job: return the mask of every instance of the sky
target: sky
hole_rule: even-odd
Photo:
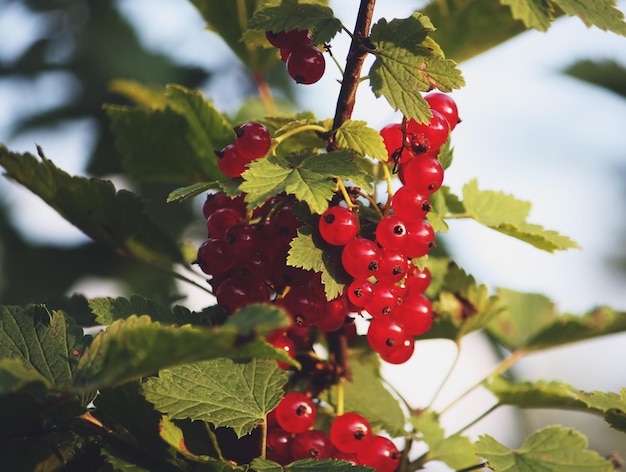
[[[557,231],[577,241],[583,249],[549,254],[468,221],[453,221],[444,238],[460,265],[491,288],[504,287],[549,295],[563,312],[583,313],[602,303],[626,311],[626,279],[610,269],[608,263],[626,229],[626,174],[616,171],[626,167],[626,100],[563,75],[562,70],[578,59],[612,59],[626,66],[626,38],[585,26],[579,19],[559,19],[547,33],[527,32],[480,56],[460,64],[467,86],[453,93],[463,121],[451,135],[456,157],[444,180],[457,195],[467,181],[477,177],[481,190],[501,190],[533,203],[529,221]],[[225,63],[230,52],[204,26],[196,11],[184,2],[169,0],[129,0],[117,2],[139,28],[141,38],[150,48],[172,54],[181,62],[211,66]],[[552,378],[557,371],[560,379],[581,388],[617,390],[626,384],[626,375],[622,363],[626,349],[626,337],[619,335],[530,357],[519,364],[517,372],[524,379]],[[452,358],[453,349],[439,342],[429,342],[419,347],[413,362],[387,371],[402,392],[420,403],[427,403]],[[0,190],[15,210],[23,230],[35,240],[70,244],[85,240],[81,234],[27,192],[0,181]],[[27,86],[0,81],[0,138],[13,150],[34,152],[33,135],[4,140],[9,122],[21,108],[51,104],[64,98],[58,83],[63,77],[48,77]],[[80,173],[91,144],[88,122],[79,122],[36,138],[56,164],[70,172]],[[492,353],[480,337],[470,336],[449,386],[440,395],[441,406],[488,371],[495,361]],[[303,86],[298,100],[320,118],[334,115],[338,73],[331,69],[317,85]],[[0,13],[0,54],[7,57],[24,47],[30,29],[38,25],[25,23],[18,10]],[[366,86],[361,86],[353,118],[367,120],[376,129],[400,118],[383,99],[376,100]],[[203,92],[220,107],[235,107],[239,94],[229,88],[226,74]],[[380,0],[374,14],[390,18],[408,16],[421,2]],[[502,433],[500,424],[516,420],[508,410],[481,424],[476,431],[498,430],[504,443],[518,441],[514,433]],[[354,2],[330,2],[336,13],[348,25],[354,24]],[[465,409],[467,419],[487,400],[480,396]],[[549,419],[549,413],[525,417],[532,427]],[[207,301],[190,291],[190,308],[201,308]],[[98,295],[114,295],[115,287],[100,283]],[[341,58],[346,48],[338,41],[333,50]],[[600,445],[609,448],[619,440],[612,436]],[[593,435],[599,425],[585,425]],[[415,379],[425,380],[416,390]],[[578,417],[568,416],[568,420],[579,423]],[[619,6],[626,11],[626,1]]]

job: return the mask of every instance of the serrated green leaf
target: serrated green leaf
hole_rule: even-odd
[[[336,132],[335,136],[337,144],[340,148],[345,148],[353,150],[364,156],[368,156],[381,161],[387,161],[388,155],[382,138],[379,131],[367,126],[367,122],[358,120],[346,120]]]
[[[349,349],[350,359],[351,379],[342,383],[344,394],[344,411],[353,411],[361,414],[367,418],[374,428],[381,428],[388,432],[394,438],[405,434],[405,416],[396,398],[384,387],[380,374],[380,361],[369,355],[364,355],[357,350]],[[330,389],[330,398],[333,405],[337,405],[337,387],[333,385]]]
[[[341,29],[342,25],[340,20],[336,18],[331,8],[318,2],[314,3],[294,0],[270,1],[257,9],[248,24],[248,28],[257,30],[278,32],[279,31],[288,31],[296,29],[307,29],[312,30],[312,44],[321,44],[329,42]]]
[[[541,381],[513,383],[503,377],[499,376],[488,379],[484,384],[497,398],[500,404],[511,405],[523,408],[541,408],[564,409],[595,413],[604,416],[606,421],[614,427],[620,430],[620,422],[626,421],[626,389],[621,389],[620,393],[595,391],[587,392],[579,390],[568,384],[556,381],[548,382]],[[622,427],[622,431],[626,432]]]
[[[158,377],[149,378],[143,385],[143,390],[147,400],[153,403],[156,409],[167,414],[173,419],[186,419],[207,421],[218,427],[222,426],[232,428],[239,438],[250,433],[255,426],[264,422],[267,414],[274,409],[284,395],[284,386],[287,381],[287,374],[274,360],[254,359],[247,362],[237,362],[223,358],[198,362],[160,371]]]
[[[531,206],[530,202],[517,199],[513,196],[502,192],[479,190],[477,180],[473,179],[463,186],[463,206],[469,217],[490,228],[516,238],[548,252],[575,248],[579,248],[578,244],[569,238],[551,230],[546,230],[541,226],[526,222]]]
[[[324,285],[327,300],[331,300],[343,292],[345,285],[349,282],[350,278],[341,265],[340,260],[341,247],[331,246],[321,240],[318,234],[314,234],[310,227],[303,227],[298,230],[297,236],[291,241],[287,261],[289,265],[315,271],[316,272],[321,272],[321,279]]]
[[[149,86],[145,84],[132,80],[117,79],[110,82],[108,88],[110,92],[124,97],[136,104],[145,107],[155,109],[161,109],[166,107],[167,101],[163,95],[163,91],[159,88]]]
[[[59,410],[55,405],[63,391],[67,391],[72,384],[78,359],[85,349],[85,340],[82,329],[69,317],[58,311],[51,312],[42,305],[29,305],[25,307],[11,306],[0,306],[0,393],[3,413],[14,415],[31,414],[48,409],[50,414],[59,416],[80,414],[92,399],[92,395],[65,395],[64,401],[59,404]],[[12,406],[14,400],[19,402],[24,411],[18,411]],[[28,396],[30,392],[38,394],[33,397]],[[21,404],[16,394],[23,399]]]
[[[552,3],[547,0],[530,0],[522,2],[511,0],[500,0],[501,3],[510,7],[513,18],[522,21],[527,28],[534,28],[544,32],[548,30],[554,18],[554,9]]]
[[[49,160],[44,158],[40,160],[28,153],[22,154],[12,153],[0,144],[0,165],[5,168],[7,176],[19,183],[40,197],[63,217],[97,242],[110,246],[120,253],[133,256],[141,260],[160,265],[166,265],[183,262],[183,257],[174,238],[150,216],[139,196],[126,190],[117,191],[110,181],[75,176],[71,176],[58,168]]]
[[[472,444],[468,438],[459,434],[456,434],[446,437],[444,429],[440,424],[436,413],[432,411],[426,410],[410,416],[410,423],[415,427],[420,439],[424,441],[428,446],[427,461],[434,460],[443,462],[455,470],[467,468],[480,462],[479,458],[475,454]]]
[[[574,16],[578,16],[588,27],[593,25],[603,30],[609,31],[626,37],[626,24],[624,21],[624,14],[618,9],[615,0],[597,0],[592,2],[588,2],[583,0],[553,0],[567,15]]]
[[[360,465],[356,466],[349,462],[335,459],[325,459],[321,460],[309,459],[300,460],[293,462],[289,465],[283,466],[271,460],[260,458],[255,458],[250,465],[252,471],[259,472],[322,472],[326,471],[333,472],[371,472],[375,470],[370,467]]]
[[[273,156],[253,161],[242,175],[244,180],[239,189],[246,194],[246,200],[250,207],[254,208],[262,204],[266,198],[285,192],[293,195],[299,200],[307,203],[312,212],[321,214],[327,207],[337,188],[336,178],[361,182],[368,181],[366,174],[355,161],[355,155],[350,151],[335,151],[325,154],[319,154],[289,159]]]
[[[114,321],[105,331],[99,333],[81,358],[74,376],[74,389],[80,391],[92,391],[104,387],[112,387],[153,373],[160,369],[211,358],[225,357],[240,359],[254,357],[278,359],[290,363],[294,362],[287,354],[276,349],[264,341],[264,337],[277,328],[288,326],[290,320],[288,315],[278,308],[268,305],[248,305],[233,314],[222,327],[202,328],[186,325],[181,327],[167,326],[153,321],[147,316],[138,317],[134,315],[125,320]]]
[[[405,19],[395,19],[388,23],[384,18],[380,20],[372,27],[371,38],[376,58],[369,72],[370,84],[376,97],[384,96],[393,108],[402,112],[406,117],[414,119],[419,122],[428,122],[431,116],[428,105],[422,97],[421,92],[426,92],[434,88],[447,92],[464,85],[464,80],[454,61],[443,58],[433,46],[432,39],[425,42],[428,32],[432,31],[432,25],[428,19],[416,12],[413,16]]]
[[[107,106],[106,111],[111,120],[111,128],[115,136],[116,144],[123,156],[123,164],[126,170],[136,178],[149,181],[180,182],[184,183],[214,181],[226,178],[219,169],[214,152],[231,143],[234,137],[232,126],[225,117],[197,91],[193,91],[177,85],[168,85],[162,95],[166,105],[153,108],[139,107]]]
[[[211,313],[194,313],[184,307],[179,305],[171,307],[155,300],[151,300],[139,295],[134,294],[128,299],[121,297],[116,298],[108,297],[91,299],[88,303],[90,308],[95,315],[98,323],[104,325],[108,325],[119,319],[126,319],[133,315],[147,315],[154,321],[166,324],[176,324],[180,325],[189,324],[212,325],[212,320]],[[212,317],[217,318],[219,313],[216,309]]]
[[[575,430],[556,426],[549,426],[534,433],[525,440],[520,449],[514,451],[501,444],[489,435],[482,435],[475,444],[475,453],[488,460],[490,468],[497,472],[534,472],[539,470],[549,472],[610,472],[614,470],[610,462],[599,456],[596,452],[586,449],[588,445],[587,438]]]
[[[467,273],[454,262],[450,261],[433,304],[433,309],[437,315],[434,324],[430,331],[417,339],[443,338],[458,341],[466,334],[483,328],[488,325],[502,313],[504,306],[498,296],[490,295],[488,287],[483,284],[477,284],[473,276]]]
[[[487,327],[488,333],[499,343],[511,351],[522,349],[526,351],[534,351],[614,333],[626,331],[626,313],[614,311],[606,307],[600,307],[580,316],[569,314],[558,314],[552,301],[543,295],[530,293],[523,293],[507,289],[499,288],[496,293],[506,307],[502,314]]]
[[[177,202],[181,202],[186,200],[197,196],[209,190],[218,189],[221,187],[215,182],[204,182],[202,183],[198,183],[183,187],[178,188],[172,191],[168,196],[166,202],[168,203]]]
[[[252,44],[245,44],[241,39],[247,24],[259,2],[257,0],[231,1],[225,2],[221,0],[191,0],[192,4],[197,8],[206,22],[208,29],[216,32],[247,67],[254,71],[261,71],[266,70],[280,60],[275,50],[262,48]]]

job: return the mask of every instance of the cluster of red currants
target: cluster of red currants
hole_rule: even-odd
[[[267,39],[272,45],[280,50],[281,59],[286,63],[287,72],[297,84],[312,84],[318,82],[324,74],[325,68],[325,61],[322,50],[311,44],[311,36],[308,30],[296,30],[274,32],[268,31],[265,34]]]
[[[272,142],[270,134],[266,127],[263,124],[255,122],[248,122],[234,128],[235,134],[235,138],[233,143],[228,145],[221,150],[215,152],[218,158],[218,167],[226,176],[234,178],[239,177],[247,169],[247,165],[254,160],[266,156],[270,149]]]
[[[358,413],[349,412],[334,418],[328,433],[314,428],[317,413],[314,402],[305,394],[300,392],[291,392],[286,394],[276,408],[268,416],[268,427],[266,453],[268,458],[282,465],[301,459],[323,459],[332,458],[346,460],[355,465],[364,465],[372,467],[379,472],[393,472],[399,465],[401,454],[395,444],[385,436],[372,434],[372,429],[367,419]]]
[[[420,270],[412,260],[427,255],[435,244],[435,232],[425,217],[430,210],[430,195],[441,187],[443,180],[443,169],[438,159],[440,148],[447,141],[450,131],[459,121],[455,103],[446,94],[432,93],[425,97],[431,106],[432,118],[429,123],[421,124],[411,120],[402,124],[387,125],[381,132],[390,157],[397,164],[402,186],[394,192],[391,201],[392,213],[387,214],[377,223],[374,240],[359,236],[359,224],[356,214],[346,207],[337,205],[326,210],[319,221],[319,230],[322,237],[328,244],[343,246],[341,257],[342,266],[353,279],[345,292],[350,303],[371,316],[367,334],[368,343],[387,362],[397,364],[404,363],[412,356],[414,349],[414,337],[426,333],[433,325],[432,303],[424,294],[430,283],[431,275],[427,268]]]

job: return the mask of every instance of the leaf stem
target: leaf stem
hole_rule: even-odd
[[[391,174],[387,165],[382,164],[381,168],[382,167],[387,187],[387,200],[385,204],[385,208],[384,213],[386,216],[389,212],[389,209],[391,205],[391,201],[394,193]]]
[[[208,422],[205,421],[204,424],[206,429],[212,445],[215,450],[219,460],[225,461],[215,433]]]
[[[254,81],[257,87],[258,92],[262,102],[266,110],[268,115],[277,115],[277,108],[270,89],[268,84],[265,78],[265,74],[261,71],[255,71],[253,74]]]
[[[280,135],[273,138],[272,142],[272,146],[269,153],[273,153],[277,146],[290,137],[301,132],[308,131],[315,131],[322,134],[327,134],[328,130],[321,125],[313,124],[306,124],[290,130]]]
[[[527,353],[523,349],[519,349],[511,353],[508,357],[504,359],[487,375],[471,386],[440,411],[438,415],[441,415],[448,411],[457,403],[471,392],[482,385],[489,378],[499,375],[507,370],[511,367],[522,357]]]
[[[439,385],[426,409],[431,409],[434,403],[443,389],[444,386],[446,385],[455,369],[455,368],[458,363],[460,356],[460,347],[458,342],[459,341],[455,342],[456,350],[455,356],[445,376]]]
[[[341,192],[344,199],[348,208],[349,209],[353,209],[356,205],[352,203],[352,202],[345,186],[342,180],[338,179],[337,178],[337,182],[340,192]]]
[[[266,419],[261,425],[261,434],[260,457],[263,459],[267,458],[266,457],[267,440],[268,426],[267,421],[267,417],[266,415]]]
[[[466,425],[461,428],[452,435],[454,435],[463,433],[465,431],[496,410],[502,404],[498,403],[492,406]]]
[[[337,416],[340,416],[344,414],[345,392],[343,381],[340,381],[337,385],[337,401],[336,412]]]

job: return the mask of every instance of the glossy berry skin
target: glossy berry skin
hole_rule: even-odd
[[[403,301],[397,285],[380,282],[373,285],[374,293],[370,300],[366,303],[364,307],[373,318],[385,317],[392,314],[401,307]]]
[[[429,103],[430,109],[435,110],[442,114],[448,122],[450,127],[450,131],[452,131],[460,121],[458,113],[458,109],[455,101],[450,96],[440,92],[432,92],[425,95],[424,99]]]
[[[408,261],[406,256],[402,250],[398,249],[383,248],[381,251],[381,261],[379,269],[376,276],[379,283],[395,283],[404,278],[408,270]]]
[[[403,326],[395,320],[394,316],[385,316],[383,317],[373,318],[370,322],[367,333],[367,339],[372,349],[381,354],[389,354],[413,344],[413,340],[405,331]]]
[[[345,245],[342,251],[341,258],[342,264],[347,273],[355,278],[365,279],[376,274],[380,264],[381,256],[380,250],[376,243],[370,240],[362,238],[355,238]]]
[[[347,288],[346,291],[348,299],[354,306],[361,308],[365,306],[372,298],[374,295],[373,283],[366,279],[357,278],[352,281]]]
[[[265,156],[268,152],[271,146],[271,137],[268,130],[263,124],[255,122],[249,122],[234,128],[236,135],[234,143],[239,154],[249,161]]]
[[[412,156],[408,149],[403,149],[403,136],[401,124],[397,123],[392,123],[387,125],[380,130],[380,134],[383,139],[384,144],[386,148],[389,159],[401,163],[410,160]]]
[[[333,444],[338,450],[347,453],[354,453],[362,446],[364,442],[371,434],[371,425],[364,416],[354,412],[348,412],[335,418],[330,428],[330,437]]]
[[[434,157],[425,156],[421,156],[412,160],[403,166],[402,176],[404,184],[424,193],[430,194],[435,192],[442,186],[444,178],[444,171],[438,159]]]
[[[415,342],[409,341],[403,344],[395,349],[381,352],[379,354],[382,360],[388,363],[393,364],[402,364],[408,361],[412,356],[414,352],[415,348]]]
[[[310,459],[320,460],[333,457],[334,449],[329,436],[325,432],[318,430],[309,430],[295,436],[291,444],[291,452],[293,460]]]
[[[376,435],[372,435],[366,440],[361,448],[357,452],[357,458],[359,463],[372,467],[378,472],[394,472],[400,464],[401,454],[393,442],[389,439],[385,437]]]
[[[418,221],[424,219],[426,215],[431,209],[429,195],[412,187],[406,186],[402,186],[393,195],[391,204],[395,215],[403,220],[407,223]]]
[[[266,342],[274,346],[275,348],[284,350],[291,358],[295,358],[296,349],[295,344],[291,338],[287,336],[286,332],[283,330],[277,330],[266,337]],[[289,369],[290,365],[282,361],[278,361],[278,365],[284,370]]]
[[[282,300],[282,304],[291,316],[295,324],[299,326],[313,326],[322,315],[323,311],[324,299],[314,289],[307,287],[292,287],[287,294]]]
[[[389,215],[382,218],[378,223],[376,230],[376,240],[381,247],[391,249],[402,249],[407,235],[407,231],[405,223],[403,219],[396,215]]]
[[[286,465],[292,462],[293,460],[291,452],[291,446],[293,439],[293,435],[279,427],[268,428],[266,443],[266,455],[267,459],[274,461],[282,465]]]
[[[216,151],[218,167],[226,176],[234,178],[240,177],[242,173],[246,170],[249,160],[242,156],[236,149],[235,144],[229,144],[220,151]]]
[[[207,220],[207,230],[210,237],[216,239],[224,237],[228,229],[233,226],[239,224],[243,221],[243,217],[240,212],[239,212],[233,208],[225,207],[217,210],[212,213]]]
[[[212,276],[225,273],[233,267],[235,263],[235,259],[227,243],[222,239],[208,239],[199,246],[197,255],[197,259],[200,269],[205,273]]]
[[[315,322],[315,326],[322,331],[327,332],[333,332],[339,330],[345,323],[346,318],[349,313],[349,309],[347,300],[344,296],[340,296],[324,303],[321,317]]]
[[[433,323],[432,303],[425,295],[418,293],[409,296],[405,298],[401,309],[396,311],[395,316],[398,322],[403,326],[406,333],[411,336],[419,336],[424,334],[429,331]]]
[[[319,220],[318,226],[320,234],[325,241],[332,245],[342,246],[346,244],[351,240],[355,238],[359,229],[357,215],[347,208],[342,206],[331,206],[321,216]]]
[[[428,254],[435,245],[435,233],[432,227],[428,221],[424,219],[407,224],[408,233],[404,250],[406,255],[410,258],[418,258]]]
[[[316,418],[316,410],[312,401],[308,396],[301,392],[289,392],[283,398],[276,407],[276,419],[280,427],[291,433],[297,434],[302,433],[312,428]]]
[[[410,141],[413,152],[417,155],[438,151],[448,138],[450,132],[450,128],[447,120],[442,114],[435,110],[431,110],[432,116],[428,123],[419,123],[413,119],[409,120],[406,128],[407,133],[411,135]]]
[[[431,273],[427,267],[420,271],[417,267],[414,266],[409,269],[409,272],[404,282],[404,284],[408,290],[408,294],[411,295],[425,292],[428,288],[431,282],[432,277]]]
[[[286,61],[287,72],[297,83],[306,85],[315,83],[319,81],[323,75],[325,70],[325,60],[322,52],[316,46],[301,46],[291,51]]]

